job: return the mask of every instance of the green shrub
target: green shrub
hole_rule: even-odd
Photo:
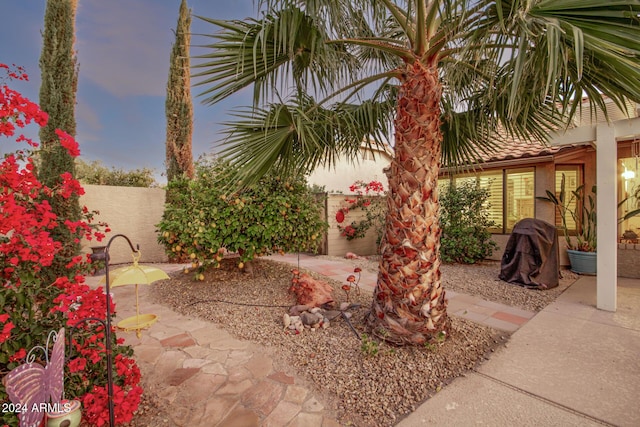
[[[124,169],[108,168],[100,161],[93,161],[88,163],[80,159],[76,159],[76,177],[82,184],[114,186],[139,187],[157,187],[158,185],[155,180],[153,170],[146,168],[125,171]]]
[[[232,170],[222,161],[199,161],[196,165],[196,178],[192,180],[181,178],[168,183],[168,199],[162,221],[158,225],[159,232],[158,241],[163,245],[171,258],[190,260],[198,272],[209,265],[219,266],[224,250],[240,254],[239,262],[244,263],[258,256],[268,255],[276,252],[315,251],[327,225],[320,218],[320,206],[302,178],[285,181],[276,176],[268,176],[252,187],[230,194],[220,185],[232,180]]]
[[[440,197],[440,220],[443,231],[441,241],[441,259],[445,262],[475,263],[491,255],[497,246],[491,239],[491,234],[488,229],[496,224],[490,220],[487,209],[488,205],[489,191],[481,188],[473,183],[465,183],[457,186],[452,185],[447,188]]]

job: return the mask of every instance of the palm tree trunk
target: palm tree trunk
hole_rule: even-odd
[[[441,230],[438,219],[438,201],[437,182],[440,165],[442,136],[440,126],[440,104],[442,88],[436,67],[417,62],[407,66],[406,77],[401,86],[395,122],[395,156],[387,172],[389,183],[388,212],[382,246],[382,257],[372,305],[367,321],[371,334],[397,345],[425,343],[446,334],[449,326],[446,310],[445,294],[441,282],[439,249]]]

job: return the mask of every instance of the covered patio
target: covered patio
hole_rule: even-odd
[[[551,145],[556,146],[575,144],[591,144],[596,150],[596,156],[597,166],[596,171],[598,224],[597,233],[598,248],[596,290],[597,295],[596,304],[598,309],[615,312],[617,308],[617,293],[618,279],[617,260],[618,238],[618,180],[619,170],[618,166],[617,145],[620,141],[633,140],[640,137],[640,116],[628,119],[618,120],[608,123],[599,123],[591,125],[582,125],[560,134],[553,135],[551,139]]]

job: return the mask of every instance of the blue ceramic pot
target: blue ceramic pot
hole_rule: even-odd
[[[579,274],[590,275],[595,275],[597,272],[597,252],[588,252],[572,250],[567,250],[567,251],[571,266],[571,271]]]

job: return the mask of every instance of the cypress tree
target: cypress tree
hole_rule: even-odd
[[[166,128],[166,162],[167,180],[171,181],[184,175],[190,178],[194,176],[192,149],[193,117],[193,108],[190,87],[190,63],[189,54],[191,13],[187,6],[186,0],[182,0],[180,7],[176,33],[176,39],[171,51],[165,110],[167,123]]]
[[[75,33],[75,15],[77,7],[77,0],[47,0],[44,21],[43,45],[39,63],[41,72],[41,85],[39,95],[40,107],[50,116],[47,125],[40,130],[41,148],[39,152],[38,177],[43,183],[51,188],[55,188],[62,182],[61,174],[68,172],[75,176],[75,168],[74,159],[61,144],[55,132],[57,128],[75,137],[76,131],[75,110],[78,72],[76,55],[74,51]],[[66,219],[76,221],[81,217],[78,196],[65,199],[59,196],[53,196],[49,201],[60,225],[52,231],[54,238],[63,243],[63,247],[50,269],[54,276],[64,272],[64,266],[79,250],[79,245],[75,241],[76,236],[71,235],[67,228],[62,225]]]

